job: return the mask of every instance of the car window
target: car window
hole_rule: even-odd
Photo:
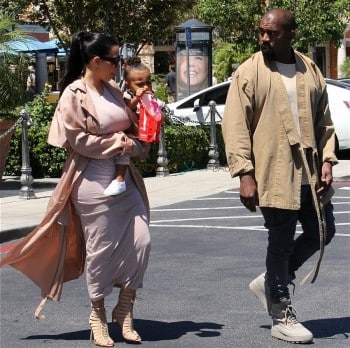
[[[218,105],[221,104],[225,104],[226,98],[228,92],[229,84],[225,84],[227,85],[220,86],[212,90],[208,91],[205,92],[200,95],[197,95],[178,106],[178,109],[191,108],[193,108],[194,104],[194,101],[199,98],[200,100],[199,106],[208,106],[209,102],[213,99]]]
[[[198,94],[196,97],[191,98],[185,102],[181,104],[177,107],[178,109],[193,108],[194,104],[194,101],[199,98]]]
[[[200,105],[202,106],[206,106],[208,105],[210,101],[214,100],[218,105],[221,104],[225,104],[229,86],[229,84],[226,84],[208,92],[203,94],[201,98]]]

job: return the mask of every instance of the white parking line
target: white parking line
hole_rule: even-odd
[[[261,226],[221,226],[199,225],[177,225],[159,224],[161,225],[154,224],[150,224],[150,227],[160,227],[165,228],[163,227],[172,228],[185,228],[195,229],[193,228],[200,229],[207,229],[228,230],[235,230],[254,231],[262,231],[267,232],[267,229]],[[346,237],[350,237],[350,234],[342,233],[336,233],[335,236]],[[303,232],[301,231],[296,231],[296,234],[300,234]]]
[[[228,207],[214,207],[208,208],[210,207],[194,208],[173,208],[155,209],[151,209],[151,212],[160,212],[179,211],[191,211],[210,210],[215,210],[234,209],[246,209],[243,205],[242,206]]]
[[[220,200],[240,200],[240,198],[238,197],[226,197],[222,198],[218,197],[205,197],[201,198],[195,198],[190,200],[193,201],[203,201]],[[349,197],[347,195],[346,197],[340,196],[336,196],[332,197],[332,204],[350,204],[350,201],[334,202],[335,199],[349,199]]]
[[[263,216],[261,215],[248,215],[246,216],[228,216],[218,217],[214,217],[190,218],[173,219],[159,220],[152,221],[152,223],[173,222],[180,221],[190,221],[209,220],[213,220],[230,219],[249,218],[260,218]]]
[[[199,225],[180,225],[160,224],[155,224],[151,223],[150,226],[153,227],[166,227],[185,228],[199,228],[204,229],[202,228],[216,229],[220,229],[239,230],[248,230],[263,231],[267,231],[266,229],[261,226],[219,226]]]
[[[262,231],[267,232],[267,229],[261,226],[222,226],[200,225],[181,225],[159,224],[155,224],[151,223],[149,227],[160,227],[165,228],[163,227],[172,228],[185,228],[198,229],[202,229],[233,230],[255,231]],[[346,237],[350,237],[350,234],[338,233],[336,233],[335,236]],[[303,232],[296,231],[296,234],[300,234]],[[341,225],[345,225],[343,224],[338,224]],[[299,225],[296,227],[300,227]],[[338,225],[337,223],[336,226]]]
[[[238,200],[241,198],[237,197],[204,197],[202,198],[198,198],[190,199],[196,201],[215,200]],[[348,196],[347,198],[349,198]]]
[[[173,212],[180,211],[199,211],[204,210],[202,211],[211,210],[221,210],[240,209],[246,209],[243,205],[242,206],[226,207],[214,207],[208,208],[210,207],[192,208],[173,208],[155,209],[151,209],[151,212],[168,212],[175,211]],[[350,212],[350,211],[334,211],[333,214],[349,214]],[[262,215],[255,215],[252,217],[260,216]],[[345,204],[343,203],[336,203],[339,204]]]

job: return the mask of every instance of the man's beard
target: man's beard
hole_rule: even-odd
[[[271,47],[271,46],[265,44],[261,44],[260,47],[262,53],[265,59],[272,60],[274,59],[274,53],[272,48]]]

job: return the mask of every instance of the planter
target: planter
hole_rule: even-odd
[[[2,177],[10,147],[10,143],[12,138],[13,133],[14,133],[16,128],[14,127],[13,131],[5,136],[6,137],[1,137],[4,133],[12,127],[16,122],[16,120],[12,120],[0,119],[0,169],[1,179],[2,181]]]

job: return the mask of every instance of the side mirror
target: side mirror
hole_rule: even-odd
[[[200,100],[199,98],[195,100],[193,104],[193,112],[199,111],[198,110],[200,107]]]

